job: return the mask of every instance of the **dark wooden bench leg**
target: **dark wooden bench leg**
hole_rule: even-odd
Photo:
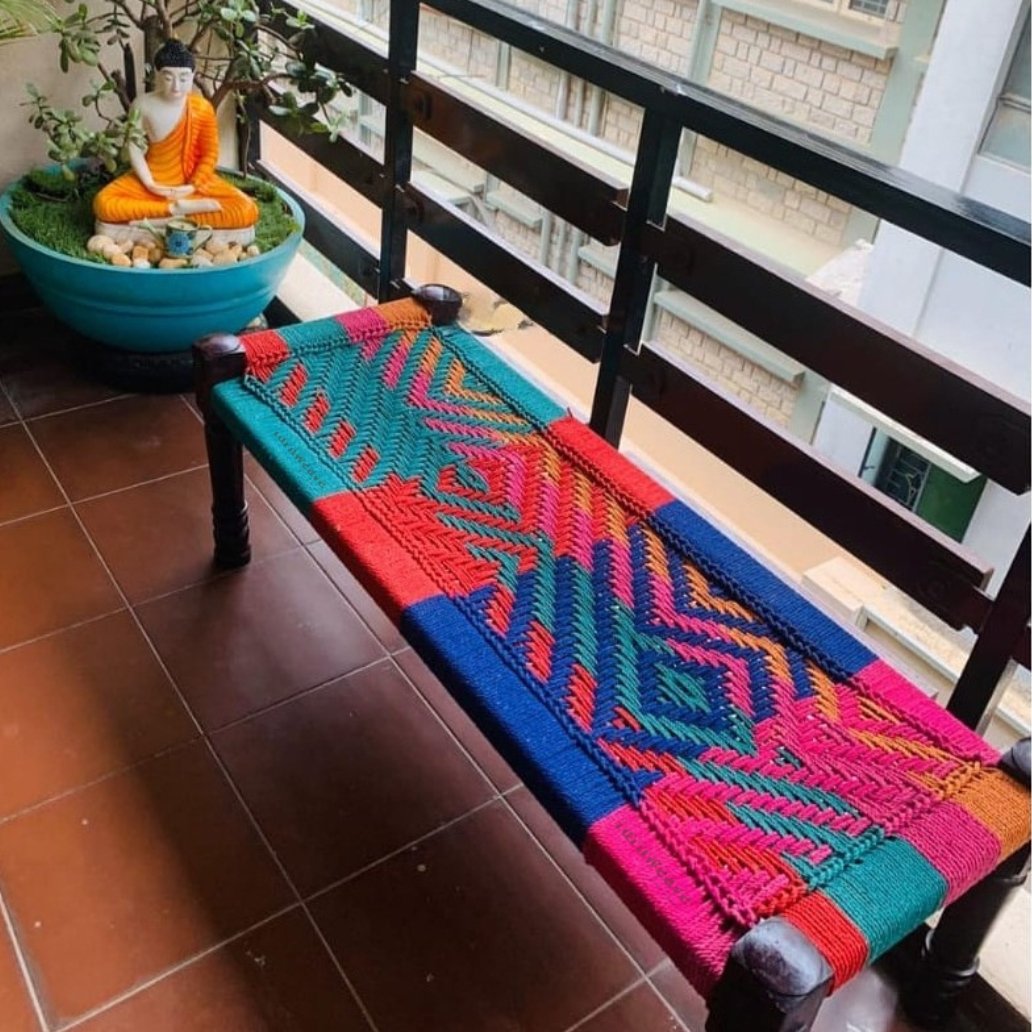
[[[244,565],[250,561],[249,530],[247,508],[244,492],[242,447],[211,404],[211,390],[218,382],[243,376],[246,360],[244,348],[237,337],[230,335],[213,335],[199,340],[193,347],[196,398],[203,417],[213,500],[214,562],[221,567],[232,568]]]
[[[439,284],[428,284],[418,288],[413,292],[413,296],[428,312],[434,325],[445,325],[453,323],[457,319],[462,303],[462,296],[452,288]]]
[[[736,943],[724,972],[710,1000],[710,1012],[705,1032],[806,1032],[811,1028],[821,1004],[831,989],[832,972],[825,959],[807,937],[793,925],[779,918],[772,918],[758,924]]]
[[[929,932],[924,945],[918,970],[904,990],[903,1003],[906,1015],[925,1029],[942,1029],[954,1015],[959,995],[977,974],[979,951],[1009,896],[1024,883],[1029,871],[1030,849],[1027,845],[1006,860],[992,873],[944,910],[936,927]],[[1002,759],[1001,764],[1012,776],[1028,785],[1030,780],[1030,758],[1029,739],[1023,739]]]

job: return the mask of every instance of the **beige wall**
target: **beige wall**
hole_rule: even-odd
[[[0,188],[4,188],[32,167],[48,163],[47,143],[43,135],[28,123],[29,109],[20,105],[27,99],[26,84],[31,82],[49,97],[53,106],[81,110],[81,97],[89,90],[90,69],[74,68],[66,75],[62,74],[58,65],[57,43],[55,36],[40,36],[0,46],[0,91],[5,100],[0,120]],[[17,268],[5,245],[0,238],[0,275],[12,272]]]

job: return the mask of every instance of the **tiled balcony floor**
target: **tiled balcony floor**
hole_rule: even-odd
[[[217,576],[209,566],[208,498],[200,422],[185,398],[117,396],[76,376],[34,315],[18,322],[18,343],[0,345],[0,1022],[2,1032],[75,1028],[87,1032],[565,1032],[643,1032],[704,1027],[703,1004],[567,842],[345,571],[259,470],[249,485],[255,559],[245,571]],[[905,1032],[891,984],[877,971],[864,974],[825,1007],[820,1032]]]

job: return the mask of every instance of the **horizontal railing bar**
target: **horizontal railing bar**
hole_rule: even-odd
[[[320,64],[344,76],[347,82],[353,87],[385,105],[388,101],[389,88],[386,56],[364,45],[323,20],[318,15],[308,14],[318,24],[314,41],[306,42],[305,52]],[[300,8],[287,0],[278,5],[285,13],[296,13]]]
[[[1032,668],[1032,630],[1028,627],[1026,627],[1018,642],[1014,651],[1012,657],[1018,664],[1027,669]]]
[[[408,203],[408,228],[417,235],[514,305],[522,312],[590,361],[597,362],[600,358],[603,338],[602,325],[606,313],[593,299],[571,293],[560,278],[544,267],[533,266],[484,231],[480,225],[463,213],[440,202],[413,183],[404,188]]]
[[[292,195],[305,214],[304,239],[366,292],[375,296],[380,259],[375,254],[340,228],[333,214],[324,208],[300,187],[266,162],[259,162],[258,167],[262,174]]]
[[[416,74],[404,90],[405,103],[414,126],[573,224],[604,244],[611,245],[620,241],[628,187],[601,174],[587,171],[581,164],[497,118],[478,109],[436,83]]]
[[[379,206],[382,195],[383,165],[370,151],[354,141],[341,137],[331,141],[328,135],[317,133],[296,133],[285,120],[263,110],[261,117],[265,123],[306,154],[372,203]]]
[[[792,440],[787,433],[647,347],[638,354],[624,351],[622,373],[631,383],[634,396],[769,494],[951,625],[980,628],[991,603],[981,590],[991,572],[978,558],[863,481],[843,475],[817,453]]]
[[[772,262],[709,230],[670,217],[663,229],[650,225],[644,234],[643,249],[658,261],[662,277],[808,367],[1016,493],[1027,491],[1032,460],[1032,416],[1026,403],[796,277],[784,274]]]
[[[432,0],[431,7],[638,105],[675,119],[683,126],[805,182],[1023,284],[1032,282],[1030,231],[1028,223],[903,170],[885,165],[856,151],[657,68],[616,49],[587,38],[566,27],[531,14],[501,0]]]

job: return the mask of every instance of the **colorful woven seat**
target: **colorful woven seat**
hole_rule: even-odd
[[[711,994],[735,943],[755,924],[778,915],[812,940],[841,984],[1029,840],[1028,792],[997,767],[997,754],[762,565],[511,370],[482,343],[456,326],[432,326],[422,305],[404,300],[344,316],[245,336],[246,375],[213,388],[212,406],[397,622],[408,639],[699,990]]]

